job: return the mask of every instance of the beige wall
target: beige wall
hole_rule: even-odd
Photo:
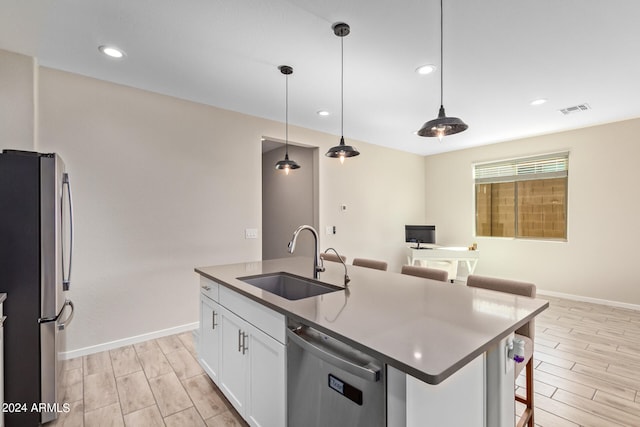
[[[321,169],[320,182],[320,222],[323,239],[322,249],[333,247],[348,258],[348,264],[356,257],[386,260],[389,264],[389,270],[399,272],[402,264],[406,263],[404,235],[404,225],[412,223],[425,223],[425,203],[424,190],[425,177],[423,157],[393,150],[379,146],[353,142],[362,155],[352,158],[346,159],[344,164],[324,156],[325,150],[321,150],[321,164],[325,169]],[[336,226],[337,234],[333,235],[324,234],[325,226]],[[339,142],[337,137],[331,137],[331,142],[334,146]],[[346,205],[346,211],[340,211],[340,205]]]
[[[637,160],[640,156],[640,145],[637,137],[640,133],[640,119],[633,120],[497,144],[432,156],[425,157],[427,212],[427,220],[436,224],[439,243],[466,246],[477,240],[481,254],[476,273],[480,274],[533,281],[543,290],[636,305],[640,304],[640,289],[635,268],[640,231],[637,226],[637,219],[640,208],[640,194],[635,185],[637,181]],[[474,191],[472,171],[473,163],[567,150],[570,152],[569,159],[568,216],[568,242],[561,242],[474,237]]]
[[[245,116],[51,69],[40,68],[40,151],[56,151],[64,159],[73,182],[76,228],[72,297],[77,309],[74,324],[69,329],[69,349],[76,349],[196,322],[198,310],[198,288],[193,271],[194,266],[260,259],[260,241],[244,239],[244,228],[260,228],[259,179],[261,123],[247,120]]]
[[[36,131],[34,125],[35,115],[34,100],[35,88],[35,73],[37,69],[34,58],[0,50],[0,135],[1,149],[34,150],[34,135]]]
[[[261,239],[245,239],[245,228],[261,228],[261,136],[283,137],[283,124],[42,67],[39,72],[39,150],[57,152],[63,157],[73,181],[77,228],[72,290],[69,294],[76,304],[76,316],[68,332],[68,350],[93,351],[86,347],[121,344],[128,338],[182,326],[187,327],[198,321],[198,283],[193,267],[261,259]],[[423,157],[354,141],[363,155],[342,165],[322,154],[339,139],[335,136],[290,126],[289,139],[319,147],[319,183],[320,231],[329,224],[338,226],[337,236],[320,235],[323,248],[330,244],[349,255],[371,256],[389,260],[399,269],[404,223],[423,221],[425,184]],[[338,212],[338,203],[346,203],[350,209],[344,215]]]

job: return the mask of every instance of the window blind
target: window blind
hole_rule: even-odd
[[[563,152],[539,156],[514,159],[505,161],[477,164],[474,165],[474,178],[476,183],[483,183],[504,182],[565,177],[568,175],[568,152]]]

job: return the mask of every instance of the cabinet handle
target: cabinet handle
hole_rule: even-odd
[[[243,333],[239,328],[238,333],[238,352],[241,352],[243,347],[242,340]]]
[[[216,323],[216,319],[217,313],[215,311],[212,311],[212,330],[216,330],[215,329],[217,325]]]
[[[246,339],[248,336],[248,334],[242,333],[242,352],[243,356],[248,350],[248,346],[246,344]]]
[[[211,287],[207,285],[201,285],[201,287],[207,291],[210,291],[211,289]]]

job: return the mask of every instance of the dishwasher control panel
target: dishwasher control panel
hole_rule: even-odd
[[[363,400],[363,395],[362,391],[343,381],[331,374],[328,374],[328,384],[330,388],[347,398],[359,405],[362,406]]]

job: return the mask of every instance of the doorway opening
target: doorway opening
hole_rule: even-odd
[[[318,148],[289,143],[289,157],[300,165],[300,169],[292,170],[287,176],[283,171],[275,169],[275,164],[284,158],[284,142],[277,139],[265,137],[262,142],[262,259],[267,260],[291,256],[288,252],[288,243],[291,239],[294,231],[299,225],[308,224],[318,230],[319,221],[318,196]],[[303,233],[299,237],[294,256],[313,256],[313,239],[310,233]]]

